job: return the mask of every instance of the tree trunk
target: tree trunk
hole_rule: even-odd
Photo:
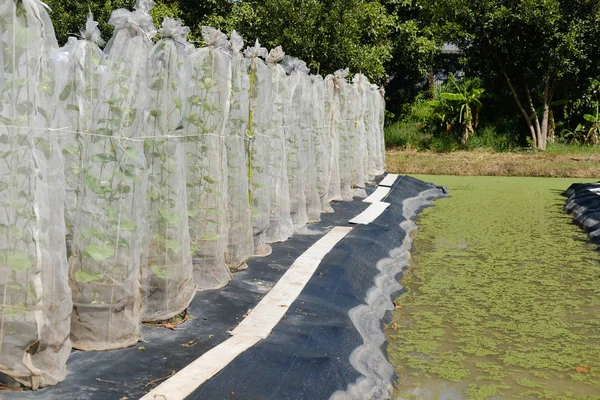
[[[555,123],[552,110],[550,110],[549,113],[549,120],[548,133],[547,142],[552,144],[555,143]]]
[[[537,135],[531,119],[528,114],[519,98],[518,94],[509,77],[507,73],[503,70],[503,74],[505,78],[517,105],[527,123],[530,132],[530,136],[534,147],[537,147]]]
[[[434,101],[435,97],[435,79],[433,67],[428,68],[428,85],[429,99]]]
[[[547,143],[549,122],[550,104],[552,96],[550,92],[550,80],[549,73],[547,70],[544,77],[544,90],[543,99],[544,105],[541,130],[540,135],[542,141],[538,144],[538,148],[545,151]]]
[[[537,113],[537,112],[534,106],[533,100],[531,96],[531,92],[527,83],[524,76],[524,83],[525,91],[528,102],[531,115],[530,120],[532,120],[534,127],[536,139],[534,144],[536,148],[541,150],[545,150],[546,145],[545,144],[547,132],[547,129],[545,133],[543,131],[543,122],[541,125]],[[546,123],[546,129],[547,125]]]
[[[470,135],[474,134],[472,114],[470,108],[467,106],[465,110],[465,118],[462,135],[461,142],[462,145],[466,145],[468,141]]]

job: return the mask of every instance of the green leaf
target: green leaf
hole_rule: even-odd
[[[96,154],[91,157],[91,161],[94,162],[112,162],[117,161],[117,160],[113,154],[107,153],[99,153],[101,154]]]
[[[121,107],[115,106],[110,106],[110,111],[114,114],[120,117],[123,115],[123,109]]]
[[[191,106],[197,106],[201,104],[202,99],[200,96],[196,95],[191,95],[193,96],[188,97],[188,101]]]
[[[449,93],[440,93],[440,97],[443,99],[451,101],[466,101],[466,100],[465,96],[461,94]]]
[[[54,80],[51,76],[46,74],[42,74],[37,87],[38,91],[45,94],[51,97],[54,93],[55,84]]]
[[[35,144],[37,149],[43,153],[46,158],[47,159],[51,159],[50,158],[52,154],[52,146],[51,142],[47,139],[43,138],[40,138],[36,140]]]
[[[27,80],[20,78],[6,82],[3,86],[2,89],[3,92],[6,91],[18,89],[25,86]]]
[[[96,281],[102,281],[104,277],[100,274],[95,273],[84,270],[81,269],[76,272],[75,277],[77,281],[85,283],[88,283]]]
[[[101,240],[103,240],[104,236],[104,233],[98,230],[86,228],[81,231],[81,233],[82,237],[86,239],[93,238],[91,237],[97,238]]]
[[[123,194],[127,194],[131,192],[131,186],[125,185],[119,185],[118,190],[118,192]]]
[[[216,241],[220,239],[220,235],[213,233],[203,233],[200,237],[199,239],[205,241]]]
[[[66,85],[65,86],[60,95],[59,98],[61,101],[65,101],[69,96],[75,87],[75,86],[74,82],[71,82]]]
[[[99,135],[110,136],[112,136],[113,135],[113,131],[107,128],[98,128],[95,133]]]
[[[582,117],[587,121],[593,123],[598,122],[598,119],[592,115],[588,114],[586,114]]]
[[[119,229],[123,231],[129,232],[133,232],[137,230],[137,225],[134,223],[130,221],[121,221],[119,225]]]
[[[164,279],[169,278],[170,274],[171,276],[171,272],[170,270],[166,268],[162,268],[156,265],[153,265],[151,268],[152,272],[157,276],[160,278]]]
[[[166,239],[164,241],[166,248],[173,251],[174,252],[179,252],[181,248],[181,245],[179,241],[174,239]]]
[[[569,104],[570,100],[566,99],[562,99],[562,100],[553,101],[550,105],[552,107],[565,105]]]
[[[170,210],[158,209],[161,220],[165,222],[169,225],[174,225],[179,224],[179,223],[181,219],[179,213],[168,211]]]
[[[63,154],[71,154],[69,155],[77,154],[79,152],[79,148],[77,147],[68,147],[63,149]]]
[[[104,185],[101,185],[98,181],[96,177],[92,175],[88,175],[86,179],[85,185],[88,189],[97,194],[101,195],[108,192],[111,192],[112,190]]]
[[[73,104],[68,104],[65,106],[65,110],[68,111],[80,112],[80,110],[78,106]]]
[[[203,179],[208,183],[210,184],[214,184],[217,182],[214,180],[209,176],[205,175],[204,177],[203,175]]]
[[[8,251],[6,250],[1,252],[0,262],[2,262],[9,266],[13,271],[20,272],[24,271],[34,266],[34,262],[31,256],[25,252],[17,251]]]
[[[46,110],[38,106],[37,108],[37,112],[43,116],[48,123],[51,123],[52,120]]]
[[[101,262],[115,255],[115,249],[111,246],[100,246],[90,245],[85,247],[85,251],[94,261]]]
[[[22,115],[28,114],[26,115],[28,115],[32,113],[34,108],[34,104],[30,101],[25,101],[16,105],[17,112]]]
[[[124,122],[124,127],[131,127],[133,124],[134,123],[137,112],[137,109],[135,108],[131,108],[133,109],[129,109]]]

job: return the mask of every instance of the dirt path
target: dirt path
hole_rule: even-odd
[[[388,150],[387,155],[387,171],[392,173],[409,174],[427,174],[473,176],[523,176],[546,177],[595,178],[600,179],[600,154],[595,155],[526,153],[497,153],[482,151],[443,153],[408,151],[410,150]]]

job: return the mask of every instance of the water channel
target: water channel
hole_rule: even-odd
[[[566,200],[561,194],[572,183],[586,180],[535,178],[415,176],[420,179],[449,187],[451,198],[438,200],[435,207],[425,210],[419,218],[410,267],[401,281],[407,292],[396,299],[397,309],[386,331],[389,341],[388,354],[399,375],[397,399],[439,400],[486,399],[600,399],[600,254],[582,230],[571,223],[571,218],[561,210]]]

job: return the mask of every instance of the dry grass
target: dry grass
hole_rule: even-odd
[[[439,175],[480,176],[513,176],[583,178],[600,179],[600,154],[584,155],[579,154],[509,153],[498,153],[487,151],[466,151],[447,153],[421,152],[410,150],[400,150],[392,149],[387,151],[387,169],[389,173]]]

